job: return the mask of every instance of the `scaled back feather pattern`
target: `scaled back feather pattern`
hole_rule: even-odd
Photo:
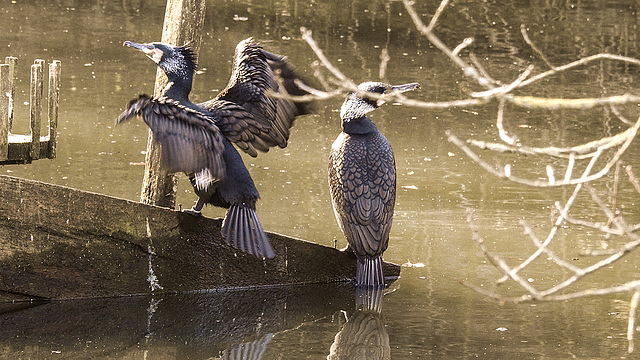
[[[357,87],[359,91],[349,94],[341,108],[341,117],[342,131],[332,145],[329,158],[329,184],[333,207],[337,222],[357,260],[356,273],[356,285],[362,287],[381,287],[385,285],[382,263],[382,256],[388,245],[395,203],[396,189],[396,173],[395,160],[391,145],[367,115],[383,103],[385,99],[373,99],[366,96],[367,92],[381,95],[412,90],[419,87],[419,83],[411,83],[397,86],[376,82],[364,82]]]

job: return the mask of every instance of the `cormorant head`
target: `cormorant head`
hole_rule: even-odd
[[[122,45],[132,47],[142,52],[159,66],[169,76],[173,74],[180,76],[191,76],[197,67],[197,58],[192,49],[187,46],[174,46],[164,43],[156,42],[141,44],[129,41],[125,41]]]
[[[343,120],[348,119],[355,119],[361,117],[370,112],[376,109],[380,106],[385,103],[385,96],[395,93],[400,93],[416,89],[420,87],[420,84],[416,82],[395,86],[380,82],[364,82],[358,85],[358,91],[350,93],[341,108],[341,117]],[[372,93],[381,95],[384,97],[376,99],[367,96],[367,93]]]

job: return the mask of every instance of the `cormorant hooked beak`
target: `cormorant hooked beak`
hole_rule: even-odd
[[[163,55],[163,51],[152,44],[143,44],[137,43],[130,41],[125,41],[122,46],[126,46],[134,48],[142,52],[153,61],[158,64],[161,60]]]
[[[416,82],[411,82],[413,83],[409,83],[400,85],[393,86],[395,85],[389,85],[389,87],[390,91],[385,91],[382,95],[384,96],[389,95],[394,93],[402,93],[407,91],[411,91],[420,88],[420,84]],[[385,99],[378,99],[376,102],[378,107],[385,103]]]
[[[390,87],[392,91],[395,91],[400,93],[413,90],[420,88],[420,84],[416,82],[412,82],[414,83],[402,84],[404,85],[390,86]]]

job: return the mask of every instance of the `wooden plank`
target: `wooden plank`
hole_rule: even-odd
[[[16,70],[18,59],[15,57],[7,56],[9,57],[5,57],[5,64],[9,65],[9,110],[9,131],[11,131],[14,117],[15,91],[15,85],[17,81],[17,74]]]
[[[8,160],[8,138],[10,126],[10,119],[9,115],[10,107],[10,65],[6,64],[0,64],[0,161]]]
[[[47,145],[47,157],[51,159],[55,158],[57,150],[57,132],[59,108],[60,88],[61,67],[61,63],[59,60],[55,60],[49,64],[49,74],[48,97],[48,111],[49,137]]]
[[[206,6],[206,0],[168,0],[166,10],[161,41],[169,44],[178,45],[188,44],[198,53],[200,46]],[[163,169],[161,158],[162,153],[159,144],[154,143],[152,132],[149,130],[145,164],[145,169],[142,187],[141,202],[175,209],[175,196],[177,189],[177,177]],[[167,79],[162,70],[158,69],[156,79],[154,94],[159,95],[166,84]]]
[[[4,293],[4,300],[18,300],[28,298],[59,299],[117,296],[171,292],[199,291],[205,289],[272,286],[286,284],[328,283],[353,279],[355,275],[355,256],[335,249],[273,233],[267,234],[277,254],[276,258],[265,260],[238,251],[225,243],[220,234],[221,219],[212,219],[66,187],[0,175],[0,255],[0,293]],[[385,275],[396,278],[401,271],[398,265],[385,263]]]
[[[44,60],[39,59],[34,61],[34,63],[31,67],[30,99],[30,117],[31,139],[30,156],[31,160],[36,160],[40,158],[41,145],[40,141],[42,110],[43,84],[43,68]]]

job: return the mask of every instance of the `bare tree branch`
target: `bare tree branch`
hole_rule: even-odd
[[[497,254],[491,253],[474,222],[472,210],[467,211],[467,221],[472,232],[472,238],[486,258],[502,275],[495,283],[513,281],[523,290],[520,296],[507,297],[467,282],[463,284],[488,297],[501,302],[562,301],[588,296],[598,296],[633,291],[629,312],[627,335],[629,343],[628,352],[632,352],[637,308],[640,301],[640,279],[619,285],[576,291],[570,291],[588,275],[610,266],[640,246],[639,224],[628,224],[623,215],[624,208],[619,205],[622,157],[635,139],[640,128],[640,116],[635,122],[629,121],[618,109],[618,105],[640,105],[640,96],[632,93],[586,98],[540,97],[527,86],[556,75],[598,61],[608,61],[640,66],[640,59],[606,53],[591,55],[556,67],[530,38],[525,25],[520,28],[523,39],[534,52],[550,69],[536,74],[533,65],[526,67],[515,80],[494,79],[471,51],[463,51],[473,45],[474,38],[466,38],[452,49],[435,34],[438,23],[450,0],[442,0],[428,24],[424,23],[409,0],[402,1],[417,30],[448,58],[480,91],[470,91],[467,98],[433,102],[410,99],[401,94],[382,95],[359,93],[372,99],[383,98],[403,105],[426,109],[449,109],[497,105],[496,128],[501,142],[488,142],[472,139],[463,142],[450,130],[445,131],[448,140],[463,151],[469,158],[489,173],[502,179],[532,187],[545,188],[571,187],[572,193],[563,206],[558,200],[554,204],[551,225],[543,241],[526,221],[520,222],[525,234],[537,248],[517,265],[511,266]],[[536,147],[526,145],[524,140],[510,133],[505,125],[508,121],[506,111],[509,106],[538,110],[578,109],[586,111],[600,107],[610,111],[628,128],[616,134],[568,147]],[[559,234],[559,228],[577,226],[595,229],[606,239],[614,235],[626,241],[616,249],[588,249],[585,253],[591,256],[602,256],[589,266],[580,267],[554,251],[552,246]],[[312,38],[311,32],[302,28],[302,37],[313,50],[320,61],[314,68],[324,87],[325,91],[304,87],[310,94],[305,99],[324,99],[358,91],[354,82],[333,66]],[[532,178],[521,177],[513,173],[511,161],[505,165],[490,164],[477,153],[476,149],[511,155],[527,155],[541,158],[548,157],[552,160],[547,163],[540,161],[540,167]],[[550,259],[548,263],[561,269],[567,276],[540,290],[519,274],[543,254]],[[602,222],[573,217],[571,212],[584,188],[591,197],[580,196],[580,199],[598,205],[593,216],[605,217]],[[608,201],[603,200],[593,184],[612,179],[614,184]],[[629,180],[640,197],[640,182],[633,172],[631,166],[626,166],[625,170]],[[382,50],[379,77],[385,76],[388,58]],[[330,73],[325,77],[319,73],[322,67]]]

